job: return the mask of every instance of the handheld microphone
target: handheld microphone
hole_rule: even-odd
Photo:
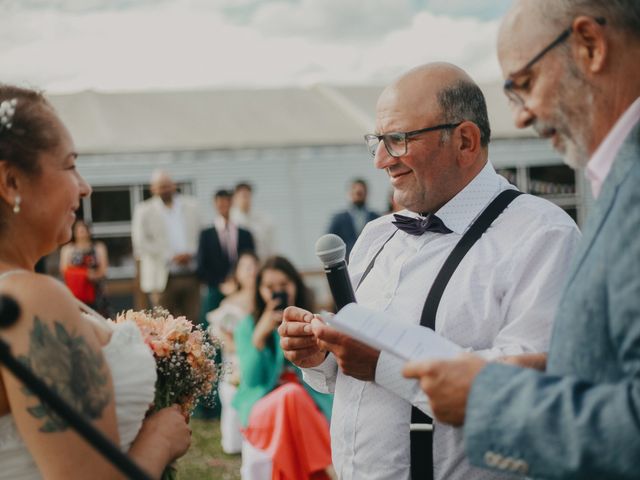
[[[0,328],[7,328],[11,326],[19,319],[20,315],[20,308],[18,304],[12,297],[5,295],[0,295]]]
[[[338,236],[334,234],[326,234],[318,239],[315,246],[316,254],[323,264],[324,268],[332,295],[338,310],[348,304],[356,302],[354,291],[349,276],[345,259],[346,253],[346,246],[343,240]]]

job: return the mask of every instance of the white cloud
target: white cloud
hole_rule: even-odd
[[[322,0],[302,0],[296,3],[282,1],[266,2],[255,11],[250,24],[263,32],[273,35],[306,35],[331,41],[345,39],[367,41],[371,38],[379,37],[391,31],[408,26],[411,22],[414,10],[409,0],[379,0],[374,2],[369,0]]]
[[[316,83],[384,83],[411,67],[427,61],[446,60],[458,64],[480,79],[497,78],[499,72],[494,54],[497,23],[464,18],[437,16],[424,12],[411,16],[409,4],[401,0],[383,0],[376,2],[361,0],[302,0],[296,3],[260,6],[246,24],[231,21],[221,8],[229,5],[231,0],[183,0],[152,5],[145,1],[140,7],[78,12],[47,10],[13,11],[4,16],[4,27],[0,32],[0,81],[34,85],[53,91],[75,91],[89,88],[107,90],[167,89],[205,87],[264,87]],[[243,0],[247,6],[252,0]]]
[[[484,19],[493,19],[497,18],[503,14],[512,2],[512,0],[485,0],[481,1],[475,0],[425,0],[422,2],[426,9],[432,13],[452,16],[469,17]]]

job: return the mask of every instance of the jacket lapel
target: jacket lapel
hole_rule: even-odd
[[[604,223],[614,203],[620,185],[635,162],[639,161],[638,154],[638,147],[640,143],[640,122],[634,128],[625,141],[619,152],[605,181],[600,195],[596,202],[585,226],[581,243],[574,257],[573,264],[568,277],[567,285],[571,283],[601,230]]]

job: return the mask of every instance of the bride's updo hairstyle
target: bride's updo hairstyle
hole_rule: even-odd
[[[58,121],[53,108],[41,92],[13,86],[0,84],[0,162],[5,161],[29,175],[38,175],[40,168],[38,161],[39,154],[50,150],[58,146],[59,138]],[[11,206],[4,204],[0,210],[0,218],[4,217]]]
[[[39,173],[38,157],[41,152],[49,151],[57,146],[59,141],[59,132],[54,109],[41,92],[13,86],[0,84],[0,113],[0,130],[0,161],[6,161],[29,174],[35,174]],[[2,118],[6,118],[6,124],[1,123]]]

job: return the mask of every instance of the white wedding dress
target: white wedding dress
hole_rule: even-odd
[[[137,435],[147,411],[154,398],[156,375],[155,362],[150,349],[144,342],[136,324],[132,322],[117,324],[108,323],[113,329],[113,333],[108,344],[103,347],[103,354],[111,372],[115,394],[117,421],[122,451],[126,452]],[[17,430],[11,414],[0,416],[0,480],[40,480],[43,478]]]

